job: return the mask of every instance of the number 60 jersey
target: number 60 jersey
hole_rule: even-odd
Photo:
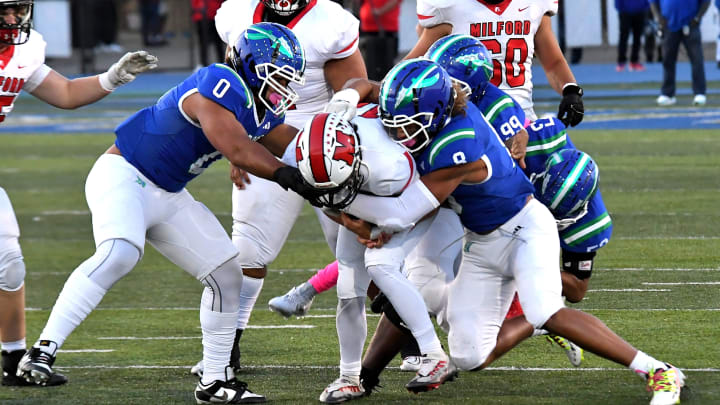
[[[531,68],[534,51],[534,38],[544,15],[553,15],[557,13],[558,0],[506,0],[496,4],[489,4],[482,0],[417,0],[417,12],[420,25],[427,28],[446,23],[453,25],[452,34],[462,34],[474,36],[480,39],[492,55],[494,69],[491,82],[517,100],[526,112],[532,108],[532,75]]]

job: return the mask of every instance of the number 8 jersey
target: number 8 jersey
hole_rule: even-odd
[[[496,4],[490,4],[482,0],[417,0],[417,12],[420,25],[427,28],[446,23],[453,25],[452,34],[465,34],[479,38],[492,55],[494,69],[491,82],[519,102],[525,112],[532,117],[532,74],[531,67],[534,54],[534,37],[545,14],[553,15],[557,13],[558,0],[506,0]]]

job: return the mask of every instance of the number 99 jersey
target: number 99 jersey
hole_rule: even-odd
[[[594,252],[608,243],[612,233],[612,221],[605,206],[599,188],[590,200],[588,206],[588,212],[575,223],[559,232],[562,250],[580,253]],[[544,171],[547,158],[554,153],[564,149],[577,149],[573,144],[562,122],[554,117],[538,119],[526,128],[529,138],[527,149],[525,174],[529,177]]]
[[[534,54],[534,38],[544,15],[553,15],[557,13],[558,0],[522,0],[504,1],[498,4],[488,4],[481,0],[418,0],[416,9],[420,25],[427,28],[446,23],[453,25],[452,34],[462,34],[474,36],[481,40],[492,56],[494,69],[491,82],[517,100],[528,115],[533,119],[532,108],[532,74],[531,67]]]

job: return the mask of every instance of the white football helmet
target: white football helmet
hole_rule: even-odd
[[[330,113],[322,113],[316,115],[307,123],[297,136],[296,155],[298,167],[305,181],[317,189],[329,191],[318,200],[322,206],[338,210],[348,206],[354,199],[363,183],[364,179],[359,170],[362,163],[359,138],[353,125],[338,114]]]
[[[27,42],[30,34],[33,0],[0,0],[0,44],[13,45],[19,45]]]

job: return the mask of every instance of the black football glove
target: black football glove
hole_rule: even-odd
[[[275,171],[273,174],[273,180],[286,190],[290,189],[292,190],[310,202],[313,206],[322,207],[319,197],[326,195],[327,191],[316,189],[306,182],[298,169],[290,166],[283,166]]]
[[[559,106],[558,117],[566,127],[578,125],[582,120],[584,115],[584,108],[582,99],[583,93],[583,89],[576,84],[568,84],[563,89],[563,98]]]

